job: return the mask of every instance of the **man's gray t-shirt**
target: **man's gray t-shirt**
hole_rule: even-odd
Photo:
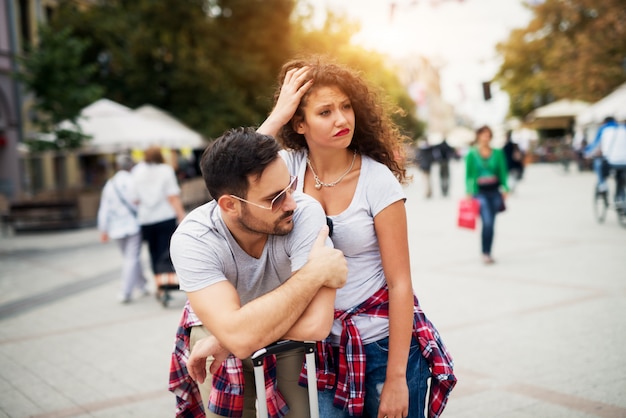
[[[319,203],[303,193],[295,192],[293,196],[297,204],[293,219],[294,226],[291,232],[283,236],[269,235],[262,254],[258,259],[250,256],[241,249],[224,223],[218,206],[214,200],[203,205],[190,212],[178,227],[171,240],[170,251],[173,263],[180,282],[180,289],[189,292],[196,291],[227,279],[237,290],[242,305],[276,288],[290,277],[292,273],[300,269],[307,261],[312,246],[326,220],[324,212]]]

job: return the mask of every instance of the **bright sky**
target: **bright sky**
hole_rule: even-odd
[[[469,115],[477,126],[484,123],[499,124],[505,117],[508,105],[508,96],[494,85],[492,89],[493,99],[486,103],[482,97],[482,82],[490,80],[496,73],[500,63],[495,50],[495,44],[506,39],[513,28],[526,27],[531,17],[531,12],[523,6],[522,0],[308,0],[316,6],[332,7],[335,12],[344,12],[350,17],[360,20],[363,29],[354,40],[366,47],[375,49],[397,58],[418,54],[425,56],[440,67],[441,86],[444,100],[453,105],[461,113]],[[390,12],[392,3],[397,4],[392,17]]]

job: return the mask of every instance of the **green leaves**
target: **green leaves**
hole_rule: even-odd
[[[526,28],[512,31],[508,40],[498,45],[498,51],[504,60],[496,79],[511,98],[511,113],[516,116],[524,116],[533,109],[555,100],[566,98],[594,102],[605,96],[626,80],[626,71],[624,64],[626,57],[626,12],[622,0],[607,0],[599,2],[594,0],[547,0],[542,4],[532,7],[534,18]]]
[[[41,146],[54,149],[78,148],[86,137],[79,133],[68,135],[58,127],[59,123],[66,120],[74,124],[81,109],[103,95],[103,88],[91,81],[98,68],[95,64],[83,64],[82,59],[90,41],[73,37],[70,27],[57,31],[47,27],[40,27],[40,43],[19,60],[22,70],[15,75],[34,96],[35,122],[41,133],[54,133],[57,138]]]
[[[422,129],[416,120],[414,105],[395,74],[386,68],[384,59],[378,54],[352,45],[350,39],[358,27],[345,18],[329,14],[323,27],[317,28],[310,24],[309,16],[294,13],[296,0],[108,0],[89,3],[89,7],[82,7],[72,0],[60,0],[48,28],[42,28],[41,44],[22,61],[25,71],[20,76],[29,90],[36,95],[39,122],[43,132],[52,132],[56,124],[63,120],[74,120],[81,108],[104,96],[134,109],[148,103],[166,110],[208,138],[215,137],[234,126],[252,126],[260,124],[270,112],[277,75],[283,63],[299,54],[314,53],[329,54],[359,69],[388,92],[394,102],[406,111],[397,119],[407,130]],[[80,142],[61,133],[63,146],[73,146]],[[416,137],[420,132],[408,132],[410,136]]]

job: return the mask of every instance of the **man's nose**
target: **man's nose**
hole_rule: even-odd
[[[281,210],[286,211],[290,211],[295,210],[295,209],[297,205],[295,200],[293,196],[293,192],[287,192],[286,195],[287,195],[281,206]]]

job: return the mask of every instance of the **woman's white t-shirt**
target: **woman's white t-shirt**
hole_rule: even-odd
[[[374,217],[384,209],[397,201],[407,199],[400,183],[386,166],[366,156],[362,156],[361,170],[354,196],[348,208],[340,214],[328,217],[333,221],[332,239],[334,246],[344,253],[348,266],[348,278],[345,286],[337,291],[335,309],[347,310],[360,304],[382,287],[386,281],[382,266],[380,251],[374,225]],[[365,344],[377,341],[388,336],[389,332],[388,319],[365,316],[359,316],[353,318]],[[307,153],[303,151],[284,151],[280,153],[286,162],[291,174],[303,179],[305,174]],[[337,345],[341,332],[341,323],[336,319],[331,332],[331,341]],[[304,181],[298,181],[298,191],[303,191]]]

